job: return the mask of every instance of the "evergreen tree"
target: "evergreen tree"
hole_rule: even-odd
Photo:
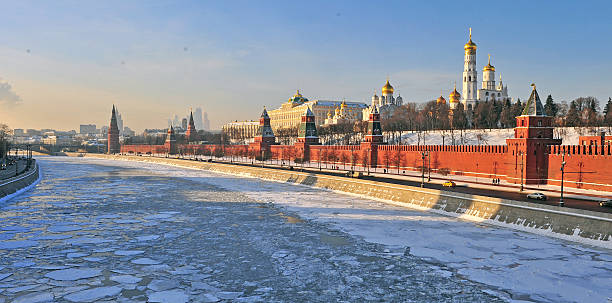
[[[608,127],[612,126],[612,99],[610,96],[609,99],[607,103],[604,108],[603,113],[603,120],[604,126],[608,126]]]
[[[544,107],[544,111],[547,116],[552,117],[556,117],[557,114],[559,109],[557,104],[555,104],[551,95],[548,95]]]
[[[577,103],[574,99],[570,104],[570,106],[567,115],[565,119],[565,126],[572,127],[580,126],[581,125],[581,121],[580,112],[579,112]]]

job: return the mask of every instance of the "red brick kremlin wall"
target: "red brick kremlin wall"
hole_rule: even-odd
[[[565,153],[564,159],[566,163],[563,176],[564,186],[605,191],[612,191],[612,145],[597,146],[579,145],[563,145],[559,146],[550,146],[548,153],[548,177],[547,184],[561,185],[561,172],[562,154]]]
[[[515,158],[505,145],[443,146],[422,146],[374,145],[366,150],[362,145],[349,146],[307,145],[311,162],[333,163],[341,168],[354,166],[361,167],[366,163],[372,167],[386,168],[396,173],[399,165],[399,171],[419,171],[423,165],[422,152],[427,151],[432,159],[425,158],[425,167],[431,166],[432,172],[481,177],[487,179],[499,178],[516,184],[520,184],[520,161]],[[547,148],[545,157],[547,162],[542,164],[544,172],[541,184],[560,185],[561,175],[561,154],[565,152],[565,162],[564,186],[578,188],[612,191],[612,145],[599,146],[571,145],[554,145]],[[190,155],[221,155],[252,158],[261,156],[261,150],[257,147],[245,145],[178,145],[179,153]],[[271,145],[265,157],[269,159],[286,160],[302,159],[303,151],[300,146]],[[166,145],[122,145],[121,153],[132,154],[165,154],[167,149]],[[376,163],[362,160],[370,154],[376,155],[371,157]]]

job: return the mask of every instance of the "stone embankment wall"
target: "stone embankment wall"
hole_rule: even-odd
[[[127,160],[157,163],[204,170],[276,181],[317,187],[380,200],[391,204],[455,216],[467,220],[492,224],[589,244],[612,249],[612,214],[552,206],[481,196],[401,185],[305,172],[291,171],[226,164],[140,156],[121,156],[92,154],[88,156],[119,160]]]
[[[30,170],[12,178],[3,180],[0,181],[0,199],[5,197],[18,191],[36,182],[39,178],[39,168],[35,161],[34,161],[32,166]]]

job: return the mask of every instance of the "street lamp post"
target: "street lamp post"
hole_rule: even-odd
[[[262,169],[264,166],[264,149],[262,149],[261,152],[262,152],[261,159],[262,163],[261,161],[262,165]]]
[[[424,182],[425,176],[424,172],[425,166],[425,157],[429,155],[428,154],[426,151],[422,151],[424,152],[421,152],[422,160],[422,180],[421,185],[422,189],[424,186]]]
[[[428,182],[432,181],[431,180],[431,155],[432,154],[428,153]]]
[[[564,206],[563,196],[564,180],[564,167],[566,164],[565,160],[564,159],[565,154],[563,151],[562,158],[561,168],[560,168],[562,176],[561,181],[561,191],[559,203],[559,206],[562,207]]]
[[[524,157],[525,152],[521,152],[520,154],[521,158],[521,185],[520,190],[521,192],[524,191]]]

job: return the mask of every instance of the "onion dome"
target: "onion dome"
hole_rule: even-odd
[[[390,84],[388,79],[387,78],[386,84],[383,86],[382,91],[382,95],[392,95],[394,91],[394,89]]]
[[[446,102],[446,100],[441,94],[436,101],[437,104],[445,104]]]
[[[332,115],[331,110],[328,110],[327,114],[327,118],[330,119],[332,118]]]
[[[456,88],[456,84],[455,83],[454,90],[450,93],[449,98],[449,102],[452,103],[458,103],[460,101],[461,95],[457,92]]]
[[[483,71],[495,71],[495,67],[491,65],[490,59],[491,57],[489,53],[489,55],[488,64],[484,67]]]
[[[471,36],[472,36],[471,31],[471,27],[470,29],[469,40],[464,46],[465,51],[471,53],[475,53],[477,48],[476,44],[473,42]]]
[[[341,108],[337,107],[335,109],[335,114],[338,115],[340,114],[340,109]]]
[[[300,98],[304,97],[300,94],[299,90],[300,89],[296,90],[296,94],[292,97],[295,98]]]

